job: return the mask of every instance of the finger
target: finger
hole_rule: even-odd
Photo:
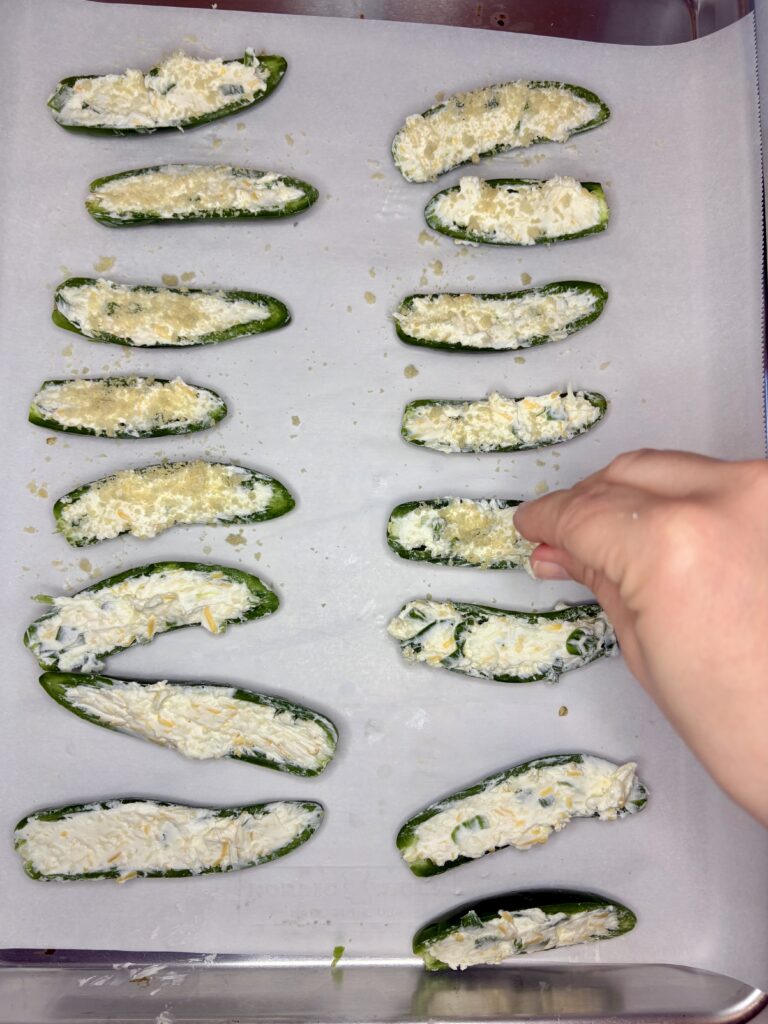
[[[609,482],[642,489],[657,495],[670,496],[683,496],[709,489],[712,485],[721,486],[723,473],[733,468],[731,463],[706,456],[673,450],[640,449],[621,454],[594,476]]]
[[[651,515],[650,500],[657,507],[660,499],[651,499],[641,491],[608,483],[596,477],[565,491],[557,491],[518,507],[515,512],[515,527],[529,541],[565,551],[579,563],[618,582],[629,559],[643,553]]]

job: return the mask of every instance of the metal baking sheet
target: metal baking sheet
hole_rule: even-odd
[[[754,30],[751,17],[695,44],[644,49],[396,23],[104,6],[71,0],[6,3],[2,67],[7,145],[2,167],[0,315],[5,346],[6,514],[2,522],[8,570],[2,612],[6,682],[0,745],[2,812],[0,946],[144,951],[248,954],[254,959],[328,958],[336,944],[361,963],[407,960],[411,933],[424,920],[455,903],[510,888],[549,884],[600,889],[634,906],[641,924],[621,940],[540,955],[536,964],[682,963],[768,988],[766,834],[720,793],[616,658],[567,677],[557,686],[506,687],[403,664],[385,633],[385,623],[407,598],[426,594],[530,609],[584,596],[576,585],[538,583],[523,576],[421,567],[391,557],[382,536],[389,508],[406,498],[439,493],[522,496],[574,482],[622,450],[643,445],[686,448],[727,457],[763,456],[761,201]],[[213,678],[295,697],[331,714],[343,730],[339,759],[320,780],[288,779],[239,764],[199,764],[77,721],[47,699],[19,637],[38,610],[31,595],[74,590],[125,567],[165,558],[203,558],[256,570],[277,587],[284,602],[279,614],[214,638],[185,630],[111,660],[108,669],[125,676]],[[583,83],[604,96],[614,113],[608,125],[565,146],[543,147],[482,165],[487,176],[567,174],[604,182],[614,216],[605,235],[537,251],[466,249],[424,231],[421,211],[434,188],[404,184],[389,161],[388,142],[406,114],[428,107],[437,94],[513,77],[553,77]],[[285,860],[231,876],[127,884],[45,885],[26,880],[8,839],[15,820],[30,809],[124,794],[221,804],[315,795],[328,806],[327,822],[315,840]],[[580,823],[528,855],[507,851],[428,881],[411,877],[394,850],[393,835],[404,818],[433,797],[509,763],[568,748],[637,761],[653,795],[647,812],[621,824]],[[298,509],[285,519],[236,530],[189,528],[146,542],[123,540],[73,553],[52,530],[51,502],[74,485],[126,466],[194,454],[230,458],[280,475],[299,496]],[[185,134],[129,139],[84,138],[62,132],[43,105],[54,82],[66,74],[149,66],[170,50],[235,56],[248,45],[287,56],[291,69],[276,95],[251,114]],[[192,271],[195,285],[251,287],[282,296],[294,312],[286,331],[197,352],[113,350],[58,331],[48,320],[52,289],[65,274],[88,274],[107,260],[114,279],[140,282]],[[596,279],[612,291],[605,315],[579,337],[521,356],[460,357],[405,348],[396,339],[388,314],[401,295],[420,289],[506,290],[520,285],[523,273],[540,283],[564,277]],[[81,205],[88,180],[124,168],[184,160],[273,168],[307,178],[319,186],[322,199],[309,214],[289,223],[180,225],[113,231],[90,221]],[[104,372],[177,373],[223,392],[233,412],[209,435],[137,443],[54,436],[25,424],[27,402],[42,378]],[[559,449],[503,457],[441,456],[405,446],[397,435],[401,406],[418,396],[477,397],[494,387],[516,395],[570,385],[604,390],[613,405],[600,429]]]

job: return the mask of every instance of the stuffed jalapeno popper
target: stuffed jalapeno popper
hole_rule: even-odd
[[[560,281],[542,287],[495,294],[457,293],[416,294],[405,297],[394,314],[397,335],[407,344],[453,351],[474,352],[502,352],[534,347],[563,339],[579,331],[598,318],[609,295],[600,285],[582,281]]]
[[[14,835],[15,847],[30,878],[42,881],[69,881],[111,878],[121,883],[136,878],[174,878],[247,869],[284,856],[310,839],[322,821],[324,809],[318,802],[289,800],[226,808],[207,808],[136,798],[117,798],[95,803],[48,809],[29,814],[17,824]]]
[[[276,518],[288,512],[296,505],[292,495],[280,481],[251,469],[233,464],[196,460],[192,462],[172,462],[125,470],[78,487],[57,500],[53,508],[57,529],[71,545],[78,547],[114,538],[126,533],[142,538],[151,538],[174,526],[197,524],[211,525],[252,523]]]
[[[215,344],[238,337],[260,334],[286,325],[290,320],[290,313],[284,303],[274,297],[247,291],[230,291],[161,287],[150,285],[126,286],[105,279],[71,278],[56,287],[52,320],[58,326],[95,341],[144,348],[187,347]]]
[[[404,409],[401,426],[401,436],[409,443],[446,453],[500,453],[535,449],[567,441],[593,428],[606,415],[608,400],[596,391],[570,391],[515,398],[495,392],[480,400],[418,399],[411,402]]]
[[[306,182],[272,172],[225,165],[168,164],[128,170],[91,181],[86,207],[91,216],[106,226],[118,227],[186,221],[278,218],[292,216],[309,208],[318,198],[317,190]]]
[[[591,892],[555,889],[541,889],[509,892],[463,905],[425,925],[413,937],[413,952],[423,959],[425,968],[432,971],[465,969],[474,965],[499,963],[510,957],[617,937],[635,928],[637,919],[634,913],[621,903]]]
[[[544,142],[565,142],[573,135],[585,132],[604,123],[610,115],[609,109],[596,94],[582,87],[560,82],[518,80],[457,93],[422,113],[409,116],[393,140],[392,151],[395,164],[407,182],[423,182],[432,180],[457,166],[510,150]]]
[[[484,179],[468,176],[461,179],[460,184],[435,194],[425,208],[425,218],[430,227],[460,243],[514,246],[528,246],[572,240],[604,231],[609,223],[609,209],[601,184],[593,182],[580,182],[570,177],[555,177],[549,180],[531,179]]]
[[[403,657],[408,661],[446,669],[474,677],[509,683],[524,683],[543,680],[554,684],[562,673],[577,669],[616,651],[616,633],[598,604],[564,605],[549,611],[526,612],[468,603],[422,599],[408,602],[389,623],[388,633],[399,643]]]
[[[432,876],[508,846],[523,851],[544,843],[555,833],[561,831],[575,818],[596,818],[609,821],[642,811],[648,799],[647,790],[637,777],[634,763],[617,764],[589,754],[566,753],[543,757],[519,764],[483,779],[428,806],[407,821],[397,835],[396,844],[407,866],[417,876]]]
[[[242,57],[230,60],[218,58],[202,59],[178,52],[147,72],[130,68],[122,73],[70,76],[60,81],[47,103],[55,121],[64,128],[74,131],[102,135],[146,134],[161,130],[187,130],[243,111],[262,101],[276,89],[286,71],[287,63],[283,57],[275,55],[258,56],[250,47]]]
[[[178,377],[172,380],[150,377],[127,376],[102,378],[45,380],[31,402],[28,418],[34,425],[61,432],[122,439],[137,439],[189,433],[209,429],[226,416],[227,407],[223,399],[213,390],[192,385]]]
[[[68,597],[42,598],[52,608],[29,625],[23,640],[44,669],[78,672],[95,672],[102,668],[104,659],[136,644],[146,644],[163,633],[191,626],[201,626],[209,633],[220,634],[231,624],[244,622],[273,613],[279,605],[279,598],[257,577],[238,569],[204,563],[166,561],[139,566],[103,580]]]
[[[103,676],[48,672],[39,677],[41,686],[60,705],[85,721],[163,746],[195,760],[229,758],[301,776],[315,776],[322,772],[334,756],[338,738],[337,729],[330,719],[311,709],[284,699],[222,684],[173,681],[136,681]]]

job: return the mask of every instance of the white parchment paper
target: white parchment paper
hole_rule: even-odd
[[[383,542],[387,513],[399,500],[441,494],[524,496],[574,482],[623,450],[641,445],[681,447],[731,458],[763,455],[759,161],[753,26],[750,18],[698,43],[664,48],[613,47],[455,28],[92,4],[79,0],[2,3],[3,121],[0,302],[5,470],[2,717],[0,721],[0,945],[327,955],[341,943],[349,956],[404,957],[415,927],[458,902],[517,887],[548,884],[602,890],[637,909],[640,925],[625,939],[545,955],[574,962],[665,961],[710,968],[768,988],[766,835],[719,792],[616,658],[565,677],[559,685],[502,686],[403,663],[384,625],[406,599],[427,594],[531,609],[583,596],[576,586],[537,583],[521,575],[423,567],[396,559]],[[298,780],[237,763],[196,763],[79,721],[54,704],[37,685],[37,665],[21,644],[22,631],[39,610],[31,594],[69,592],[128,566],[165,558],[208,559],[259,571],[282,595],[280,613],[215,638],[187,629],[109,661],[113,675],[224,680],[297,698],[333,715],[342,732],[339,759],[320,780]],[[549,249],[466,249],[424,231],[422,209],[435,188],[405,184],[389,160],[389,140],[406,115],[432,105],[436,94],[517,77],[564,79],[596,89],[614,111],[609,124],[566,145],[545,147],[483,163],[485,176],[567,174],[604,183],[613,214],[606,234]],[[31,809],[129,794],[221,805],[284,797],[318,797],[329,809],[318,837],[285,860],[239,874],[182,880],[54,885],[27,880],[10,844],[13,824]],[[393,845],[396,828],[425,802],[493,770],[547,752],[578,749],[637,763],[653,795],[647,812],[620,823],[579,822],[530,853],[503,852],[427,881],[409,875]],[[277,521],[241,529],[178,529],[149,542],[122,540],[75,552],[52,529],[51,501],[75,485],[131,465],[200,454],[242,462],[279,475],[299,497],[296,511]],[[276,94],[249,114],[184,134],[102,139],[70,135],[52,122],[44,101],[62,75],[151,66],[175,48],[234,57],[249,46],[286,55],[290,70]],[[295,322],[278,333],[201,350],[141,352],[94,344],[56,329],[49,320],[52,289],[67,274],[91,274],[105,257],[115,261],[107,276],[131,283],[194,272],[194,285],[254,288],[287,300]],[[410,349],[398,343],[388,316],[400,296],[416,290],[510,290],[525,273],[536,283],[574,277],[603,282],[612,294],[602,319],[578,336],[524,355],[463,356]],[[82,205],[89,179],[123,169],[184,160],[231,163],[292,173],[318,185],[322,199],[296,222],[183,225],[111,230],[91,221]],[[448,457],[404,445],[398,434],[401,406],[414,397],[537,393],[569,384],[603,391],[612,401],[608,419],[593,433],[542,455]],[[127,372],[183,377],[224,393],[230,417],[208,435],[134,443],[51,435],[26,423],[28,401],[43,378]]]

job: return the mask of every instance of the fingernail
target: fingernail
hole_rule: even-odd
[[[540,560],[536,560],[532,565],[532,569],[535,576],[540,579],[547,580],[568,580],[572,578],[563,566],[555,562]]]

